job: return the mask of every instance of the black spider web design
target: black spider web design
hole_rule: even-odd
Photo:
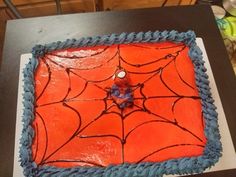
[[[125,145],[131,134],[135,133],[136,130],[145,125],[159,123],[172,125],[189,134],[198,140],[200,144],[175,144],[164,147],[151,152],[140,159],[137,163],[141,162],[150,156],[164,150],[180,146],[193,146],[204,147],[203,140],[191,131],[179,124],[179,123],[176,119],[172,120],[170,118],[164,117],[153,112],[147,108],[146,103],[149,99],[168,98],[174,98],[171,110],[174,113],[176,105],[180,100],[185,99],[199,100],[201,98],[197,96],[188,96],[179,94],[166,83],[163,77],[163,71],[173,62],[179,78],[189,89],[195,89],[181,77],[176,66],[176,60],[180,53],[185,50],[186,46],[187,45],[181,44],[179,45],[174,45],[163,48],[156,48],[156,50],[161,50],[163,49],[180,47],[180,49],[175,52],[167,54],[164,57],[158,58],[152,61],[141,64],[132,64],[122,57],[120,45],[118,45],[115,54],[104,63],[92,67],[84,68],[78,68],[66,67],[62,64],[53,60],[50,56],[74,60],[95,56],[101,54],[110,48],[109,46],[104,48],[104,49],[89,56],[77,57],[76,55],[70,56],[66,56],[53,53],[48,54],[42,58],[42,61],[46,66],[48,74],[48,79],[44,87],[36,99],[37,101],[43,95],[49,84],[51,79],[51,74],[52,74],[49,62],[65,70],[68,77],[68,81],[69,85],[64,97],[57,101],[46,103],[39,105],[35,104],[35,108],[47,106],[60,103],[66,108],[72,111],[77,115],[78,123],[77,128],[67,141],[62,144],[52,152],[46,156],[48,145],[48,135],[47,126],[45,123],[44,119],[36,109],[35,113],[39,118],[42,123],[46,135],[45,139],[46,143],[43,155],[39,165],[66,162],[68,163],[77,162],[95,166],[102,167],[103,165],[95,162],[89,161],[70,159],[49,160],[52,156],[62,149],[66,145],[75,138],[87,139],[92,138],[114,138],[120,142],[122,150],[121,159],[121,163],[125,163]],[[118,107],[117,103],[112,100],[110,93],[110,88],[104,88],[98,85],[99,84],[106,81],[111,80],[114,74],[117,69],[123,68],[123,65],[127,65],[138,68],[149,65],[155,64],[163,60],[168,60],[168,62],[163,66],[147,72],[139,72],[126,70],[129,74],[138,75],[150,75],[144,81],[130,86],[133,92],[138,90],[141,96],[139,97],[134,97],[133,110],[127,113],[122,109],[119,111],[111,111],[113,107]],[[83,132],[103,116],[103,115],[114,114],[119,115],[121,122],[121,137],[111,134],[84,135]],[[82,118],[80,112],[67,103],[76,101],[102,101],[104,104],[104,108],[99,115],[95,117],[82,128]],[[113,60],[118,60],[118,65],[113,74],[103,79],[96,81],[86,79],[74,71],[80,70],[91,70],[99,68]],[[174,95],[170,96],[146,96],[143,90],[145,88],[145,84],[155,77],[160,77],[162,84]],[[125,134],[125,119],[135,112],[144,112],[158,118],[155,120],[150,120],[139,124],[134,127]],[[104,92],[106,96],[104,98],[80,99],[79,98],[86,90],[89,84],[91,84]],[[72,97],[67,98],[71,91],[71,73],[84,81],[85,83],[83,87],[79,93]],[[38,148],[38,124],[36,124],[35,128],[37,139],[35,153],[33,159],[36,159]],[[149,48],[149,47],[136,44],[128,44],[131,46],[139,48]],[[136,104],[136,100],[142,101],[142,105]],[[113,101],[113,103],[109,105],[108,101]]]

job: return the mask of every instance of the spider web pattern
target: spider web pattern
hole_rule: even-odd
[[[68,167],[78,165],[97,166],[102,167],[114,163],[122,163],[126,162],[137,163],[145,161],[154,161],[167,160],[157,156],[176,148],[176,152],[183,151],[181,148],[198,149],[194,155],[202,153],[205,143],[205,137],[203,133],[204,124],[201,109],[200,100],[197,89],[194,83],[189,83],[187,77],[183,75],[184,72],[179,70],[178,60],[187,60],[182,56],[186,56],[188,49],[184,44],[165,43],[161,45],[147,44],[127,44],[70,50],[55,51],[44,56],[41,60],[39,68],[44,68],[38,71],[36,78],[36,97],[35,114],[36,118],[33,124],[36,134],[32,148],[33,150],[33,158],[39,166],[46,164],[51,165]],[[141,143],[142,153],[134,158],[134,146],[138,146],[134,136],[146,131],[145,136],[150,137],[158,136],[147,130],[162,127],[174,127],[176,132],[181,132],[176,136],[188,136],[187,140],[182,142],[178,141],[161,146],[155,147],[155,145],[146,152],[145,147],[145,143]],[[112,78],[116,70],[121,68],[125,68],[131,78],[131,88],[134,94],[134,102],[133,107],[122,110],[117,107],[119,107],[110,95],[110,89],[113,83]],[[184,104],[199,105],[198,113],[202,115],[198,119],[202,122],[197,121],[198,131],[193,130],[175,116],[179,110],[178,105]],[[52,136],[52,124],[61,118],[65,127],[70,124],[65,116],[60,115],[60,118],[50,118],[50,110],[57,111],[59,106],[68,112],[68,116],[73,114],[73,127],[67,137],[62,138],[57,144],[52,139],[52,137],[59,139],[57,130],[67,130],[56,126],[54,135]],[[103,151],[100,149],[92,150],[88,148],[84,150],[78,156],[63,156],[69,147],[73,147],[72,143],[79,143],[84,141],[99,143],[105,142],[101,146],[112,152],[104,152],[100,154],[95,151]],[[167,110],[164,109],[169,114],[162,114],[159,110],[163,109],[154,104],[166,101],[168,102]],[[136,54],[138,60],[130,58],[129,53],[125,48],[131,48]],[[115,128],[111,129],[107,126],[108,130],[116,130],[115,133],[104,130],[103,124],[113,126],[113,120]],[[146,52],[155,53],[151,56],[147,56],[148,59],[142,59],[142,51]],[[162,85],[163,93],[159,93],[155,86]],[[177,83],[177,87],[173,87],[170,80],[166,79],[173,76],[173,83]],[[61,71],[61,75],[54,76],[54,71]],[[174,75],[167,76],[170,71],[174,71]],[[59,82],[61,77],[65,78],[63,83]],[[169,158],[176,158],[176,155],[172,154]],[[75,89],[77,80],[79,89]],[[85,143],[78,145],[83,146],[90,145]],[[55,97],[47,96],[51,94],[55,95]],[[96,114],[89,114],[95,110]],[[90,107],[90,104],[95,105],[95,107]],[[184,90],[185,94],[178,90]],[[86,107],[84,111],[82,104]],[[178,85],[182,86],[178,89]],[[110,141],[110,145],[106,146]],[[111,156],[115,156],[113,160]],[[105,121],[110,122],[106,124]]]

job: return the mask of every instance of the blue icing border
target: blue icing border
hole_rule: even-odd
[[[201,173],[207,168],[213,166],[218,161],[221,156],[222,146],[221,147],[220,136],[218,126],[216,108],[210,92],[208,77],[205,69],[201,49],[195,44],[196,37],[194,31],[180,32],[174,31],[163,31],[131,33],[126,33],[106,35],[93,37],[83,38],[77,40],[73,39],[68,39],[63,42],[58,41],[50,44],[42,45],[36,45],[32,51],[33,56],[25,67],[23,72],[24,78],[24,89],[23,100],[24,109],[22,121],[23,121],[23,125],[22,136],[20,140],[20,163],[24,170],[24,175],[29,177],[34,176],[38,176],[51,177],[56,176],[65,177],[70,176],[91,177],[148,177],[161,176],[164,174],[177,174],[181,175],[186,174]],[[189,48],[189,55],[194,65],[196,84],[198,88],[201,99],[203,113],[205,120],[205,127],[204,132],[207,139],[206,145],[204,149],[203,155],[195,157],[187,157],[169,160],[162,162],[154,163],[144,162],[137,164],[131,164],[111,165],[105,168],[92,167],[59,168],[51,166],[39,166],[32,160],[31,153],[32,155],[31,147],[34,136],[34,131],[31,124],[34,119],[34,104],[35,100],[34,95],[34,73],[38,64],[37,58],[45,54],[54,50],[90,46],[105,45],[148,42],[153,43],[161,41],[184,42]]]

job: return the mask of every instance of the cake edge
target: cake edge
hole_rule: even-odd
[[[181,175],[186,174],[201,173],[207,168],[212,166],[217,163],[222,154],[222,147],[220,139],[218,120],[215,105],[211,95],[208,78],[202,57],[202,52],[196,43],[196,34],[192,31],[182,32],[180,33],[174,30],[170,31],[138,32],[115,34],[76,39],[68,39],[63,42],[59,41],[44,45],[36,45],[32,50],[32,57],[26,66],[23,71],[23,82],[24,86],[23,103],[24,107],[22,120],[23,126],[22,135],[20,141],[20,161],[25,176],[52,176],[49,174],[64,176],[75,175],[100,177],[105,176],[114,176],[118,177],[129,176],[140,176],[151,177],[156,175],[171,174],[176,174]],[[186,157],[168,160],[161,162],[154,163],[148,162],[144,162],[137,164],[131,164],[127,163],[119,165],[111,165],[105,168],[93,167],[85,167],[59,168],[45,165],[38,167],[36,163],[32,160],[32,152],[31,147],[34,136],[34,130],[31,124],[34,119],[34,106],[35,100],[34,96],[35,92],[34,87],[34,73],[38,64],[38,58],[43,56],[47,53],[56,50],[91,46],[121,44],[136,43],[141,43],[150,42],[148,43],[163,42],[161,41],[181,42],[185,43],[189,48],[189,55],[193,63],[195,72],[195,81],[201,98],[202,110],[205,123],[204,133],[207,140],[206,145],[204,148],[203,155],[195,157]]]

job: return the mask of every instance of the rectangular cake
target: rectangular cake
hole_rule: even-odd
[[[44,176],[119,177],[148,177],[161,176],[165,174],[186,174],[201,173],[216,163],[221,155],[222,150],[219,133],[216,109],[210,91],[208,78],[202,57],[202,52],[196,44],[194,31],[180,32],[174,31],[154,32],[125,33],[83,38],[78,40],[70,39],[49,44],[35,46],[32,51],[33,56],[24,69],[24,104],[23,127],[20,152],[21,166],[23,167],[25,176]]]

